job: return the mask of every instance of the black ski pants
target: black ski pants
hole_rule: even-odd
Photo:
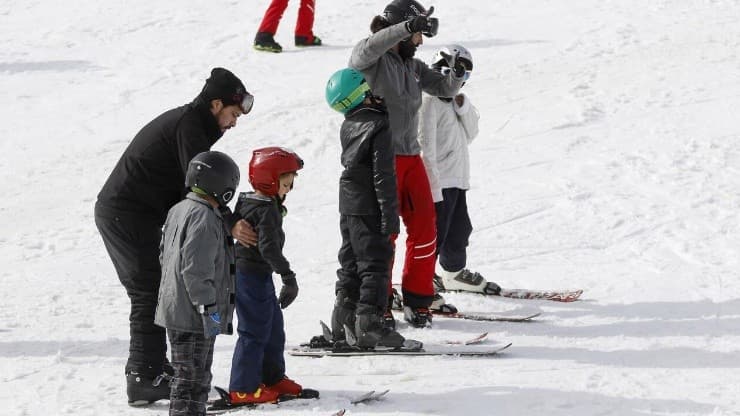
[[[380,215],[349,215],[341,214],[340,219],[340,229],[342,237],[342,244],[339,251],[338,258],[341,268],[337,270],[338,281],[336,283],[335,293],[341,290],[353,301],[357,303],[356,314],[365,314],[370,313],[381,314],[385,311],[388,300],[388,292],[391,266],[393,258],[393,246],[388,235],[380,234]]]
[[[465,268],[467,259],[466,251],[473,228],[469,217],[466,198],[466,190],[455,188],[442,188],[443,200],[435,204],[437,223],[437,246],[440,265],[444,270],[454,272]]]
[[[130,338],[129,355],[126,366],[126,372],[133,370],[145,375],[154,377],[163,373],[163,366],[166,361],[167,346],[165,329],[154,324],[154,316],[157,304],[161,275],[159,259],[159,245],[161,237],[161,223],[153,219],[142,218],[133,214],[128,215],[114,214],[96,205],[95,212],[95,222],[121,283],[125,288],[131,304],[129,320],[130,324]]]
[[[206,405],[212,379],[211,367],[213,359],[214,345],[216,337],[206,339],[202,333],[185,332],[168,329],[167,333],[172,347],[172,365],[174,369],[174,377],[171,388],[169,416],[204,416],[206,412]]]

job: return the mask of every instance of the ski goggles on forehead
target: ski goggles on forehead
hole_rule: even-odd
[[[467,81],[470,77],[472,73],[472,71],[467,69],[463,75],[463,81]],[[444,75],[448,75],[451,71],[452,70],[448,67],[442,67],[440,70],[440,72]]]
[[[233,101],[238,104],[241,108],[243,114],[248,114],[252,109],[254,101],[254,96],[247,92],[242,93],[238,93],[233,96]]]

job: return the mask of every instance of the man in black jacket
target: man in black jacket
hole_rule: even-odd
[[[380,345],[394,347],[402,345],[405,339],[394,330],[383,325],[383,315],[387,307],[391,264],[394,250],[389,236],[399,232],[399,213],[394,162],[395,156],[387,110],[381,98],[372,95],[361,72],[348,68],[335,72],[326,86],[326,98],[331,107],[346,115],[340,131],[342,149],[341,162],[344,168],[340,178],[339,195],[340,226],[342,241],[338,256],[341,267],[337,272],[336,295],[335,304],[332,314],[332,330],[334,341],[345,339],[345,327],[353,329],[360,347],[371,348]]]
[[[95,206],[95,222],[121,282],[126,290],[131,302],[129,355],[125,370],[129,404],[133,406],[144,405],[169,397],[169,377],[171,370],[166,358],[166,331],[153,323],[161,277],[159,249],[163,224],[170,209],[186,195],[185,177],[190,160],[200,152],[208,151],[227,130],[235,126],[239,116],[250,112],[254,98],[234,74],[224,68],[214,68],[200,93],[191,103],[168,111],[157,117],[141,129],[126,149],[101,190]],[[256,237],[245,221],[231,225],[232,235],[243,244],[256,244]]]

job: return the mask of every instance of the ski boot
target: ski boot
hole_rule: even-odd
[[[401,296],[395,288],[392,288],[388,301],[386,309],[383,315],[382,320],[383,326],[389,330],[396,331],[396,322],[392,312],[394,309],[399,310],[403,310],[402,304],[402,300]]]
[[[496,283],[486,281],[480,273],[476,272],[472,272],[467,269],[463,269],[455,272],[451,272],[444,270],[439,273],[439,275],[435,275],[434,281],[436,287],[441,287],[441,291],[464,291],[492,295],[496,295],[500,293],[501,289]]]
[[[275,41],[273,34],[266,32],[258,32],[255,37],[254,44],[254,49],[260,51],[278,53],[282,52],[282,46]]]
[[[438,312],[445,314],[453,314],[458,312],[457,308],[454,305],[446,303],[444,297],[438,293],[435,292],[432,303],[429,308],[429,309],[433,311]]]
[[[170,384],[173,376],[165,373],[155,376],[149,376],[141,372],[135,370],[131,370],[126,373],[128,404],[133,407],[145,406],[160,400],[170,398]]]
[[[404,315],[404,319],[414,327],[419,328],[431,327],[432,323],[432,313],[428,308],[424,307],[418,307],[404,306],[403,309]]]
[[[278,393],[280,395],[299,396],[303,390],[302,386],[286,376],[283,376],[277,383],[267,386],[267,388]]]
[[[343,290],[339,290],[336,295],[334,308],[332,312],[332,338],[333,342],[342,341],[346,338],[344,329],[345,325],[351,328],[355,328],[356,303],[347,297]]]
[[[389,347],[394,348],[403,346],[405,339],[398,332],[384,327],[382,317],[375,313],[365,313],[357,315],[355,323],[355,334],[357,341],[357,346],[361,348],[374,348],[377,346]]]
[[[279,393],[261,384],[254,392],[249,392],[229,391],[230,406],[234,407],[267,403],[277,403],[280,395]]]
[[[311,38],[304,36],[295,36],[295,46],[299,47],[316,46],[321,46],[323,41],[317,36],[313,35]]]

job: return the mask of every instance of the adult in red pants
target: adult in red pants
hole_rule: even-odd
[[[402,275],[404,304],[410,306],[415,304],[417,308],[430,305],[429,295],[434,293],[433,283],[428,277],[434,275],[436,260],[436,214],[427,174],[421,156],[417,155],[396,155],[396,177],[398,197],[401,216],[407,233],[405,259]],[[399,234],[394,234],[391,238],[394,244]]]
[[[279,23],[288,5],[288,0],[273,0],[266,11],[255,38],[254,47],[257,50],[277,53],[282,52],[282,46],[274,40],[274,35],[276,34]],[[320,38],[314,35],[312,30],[314,21],[314,8],[315,4],[314,0],[301,0],[295,30],[295,46],[320,46],[322,43]]]
[[[422,100],[422,91],[435,96],[449,97],[456,95],[463,82],[462,76],[453,71],[446,75],[431,69],[421,60],[414,58],[417,47],[423,43],[422,35],[429,37],[436,35],[438,20],[431,17],[433,7],[428,11],[416,0],[392,0],[385,8],[382,15],[375,16],[370,26],[372,34],[355,45],[348,66],[361,72],[373,92],[383,97],[387,106],[396,159],[397,184],[401,214],[407,233],[406,254],[402,282],[404,319],[417,328],[430,325],[432,317],[430,309],[441,309],[445,299],[435,296],[433,284],[436,244],[436,225],[435,210],[429,183],[421,156],[421,147],[417,139],[418,115]],[[391,313],[387,312],[383,322],[389,327],[395,323]],[[453,69],[456,57],[449,57]]]

